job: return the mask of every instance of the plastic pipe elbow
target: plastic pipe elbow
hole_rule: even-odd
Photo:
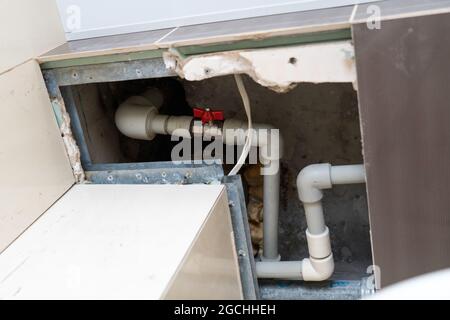
[[[302,260],[302,277],[304,281],[324,281],[330,278],[334,271],[334,263],[332,253],[329,256],[323,259],[317,259],[310,257],[311,258],[306,258]]]
[[[117,127],[122,134],[131,138],[143,140],[151,140],[154,138],[154,134],[149,134],[148,129],[148,119],[154,117],[158,112],[157,108],[150,104],[146,98],[139,96],[132,96],[119,106],[115,114],[115,122]]]
[[[122,134],[131,138],[142,140],[151,140],[155,137],[156,133],[152,131],[151,124],[151,120],[158,115],[158,110],[163,103],[163,96],[159,90],[155,88],[149,88],[141,95],[137,96],[133,96],[129,98],[119,106],[115,114],[115,122],[117,127]]]
[[[331,174],[331,165],[327,163],[325,164],[313,164],[306,167],[301,170],[297,177],[297,187],[299,198],[303,203],[314,203],[319,201],[322,199],[323,195],[322,189],[327,189],[332,187]]]

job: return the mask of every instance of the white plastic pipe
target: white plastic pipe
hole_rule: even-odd
[[[306,217],[307,227],[306,233],[309,255],[311,256],[300,261],[269,263],[263,261],[256,264],[257,275],[259,278],[302,279],[306,281],[323,281],[328,279],[332,274],[334,270],[334,264],[330,240],[329,230],[325,224],[323,210],[321,200],[323,197],[323,189],[331,188],[333,184],[353,184],[365,182],[365,173],[363,165],[332,166],[329,164],[314,164],[304,168],[299,174],[297,178],[297,187],[300,200],[303,202]],[[296,277],[293,272],[300,269]],[[297,266],[297,269],[292,266]]]
[[[224,145],[244,145],[247,135],[248,123],[244,121],[235,119],[224,120],[222,129],[213,124],[202,125],[200,121],[196,121],[193,129],[193,116],[177,116],[159,115],[157,107],[150,101],[154,91],[150,91],[141,96],[133,96],[120,105],[115,116],[116,124],[121,133],[132,138],[146,140],[152,140],[156,134],[165,134],[169,135],[176,134],[189,139],[193,130],[197,134],[208,135],[212,132],[216,134],[222,132]],[[259,148],[259,156],[267,172],[264,176],[263,223],[263,261],[279,261],[278,244],[279,196],[280,182],[280,160],[282,153],[282,139],[278,132],[272,139],[270,134],[275,128],[269,125],[253,123],[251,145]],[[199,128],[196,123],[200,123]]]
[[[344,165],[340,166],[331,166],[331,183],[334,185],[346,184],[365,183],[365,171],[363,165]]]
[[[292,280],[302,280],[302,261],[284,261],[268,262],[262,261],[264,262],[256,262],[256,272],[259,278],[281,279]]]
[[[264,181],[263,182],[263,253],[262,260],[267,261],[279,261],[281,258],[278,252],[278,232],[279,222],[278,224],[279,216],[279,200],[280,178],[280,171],[279,168],[275,174],[268,174],[263,176]],[[268,166],[275,164],[271,163]]]
[[[280,177],[280,159],[282,155],[283,142],[281,136],[271,138],[270,131],[276,129],[271,126],[264,124],[253,124],[252,137],[252,146],[259,147],[259,151],[260,160],[262,161],[267,172],[263,177],[263,240],[263,254],[261,258],[264,261],[279,261],[281,258],[278,251],[279,203]],[[235,119],[226,119],[223,125],[224,136],[223,137],[224,143],[230,145],[243,144],[247,135],[247,130],[248,126],[246,122]]]

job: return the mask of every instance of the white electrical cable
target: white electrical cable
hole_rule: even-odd
[[[235,74],[234,76],[239,92],[241,96],[247,117],[248,121],[247,135],[245,143],[241,154],[236,164],[233,168],[229,173],[228,176],[236,175],[239,171],[244,163],[250,151],[252,144],[252,140],[253,134],[252,125],[251,110],[249,98],[244,85],[242,78],[240,74]]]

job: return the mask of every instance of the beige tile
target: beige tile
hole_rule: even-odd
[[[33,222],[40,215],[54,203],[74,182],[74,178],[56,122],[42,76],[37,62],[31,61],[0,75],[0,214],[0,252]]]
[[[255,37],[258,34],[262,36],[290,33],[305,31],[313,31],[317,29],[334,29],[342,27],[344,25],[348,25],[353,6],[345,6],[336,8],[297,12],[244,19],[181,27],[172,33],[161,42],[160,45],[177,43],[177,45],[224,41]]]
[[[228,203],[224,185],[110,185],[78,184],[73,187],[6,250],[0,256],[0,279],[4,279],[0,288],[0,299],[160,299],[169,285],[191,292],[190,298],[241,298],[240,280],[235,247],[233,241]],[[188,268],[180,267],[183,261],[189,261]]]
[[[210,300],[217,299],[243,299],[243,297],[233,232],[226,193],[223,191],[217,200],[195,241],[187,254],[182,264],[173,278],[164,295],[164,299],[206,299]],[[191,289],[196,287],[196,291]]]
[[[8,70],[57,46],[65,42],[65,37],[62,25],[60,21],[58,12],[55,0],[19,0],[17,1],[0,1],[0,74]]]

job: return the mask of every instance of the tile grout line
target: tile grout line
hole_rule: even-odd
[[[349,20],[350,24],[351,23],[353,22],[357,11],[358,5],[359,4],[355,4]]]
[[[161,42],[160,41],[164,40],[166,38],[174,32],[180,28],[178,26],[174,28],[166,34],[164,35],[159,39],[155,42],[153,43],[157,44]]]
[[[7,73],[10,72],[15,69],[22,66],[23,65],[29,62],[34,60],[37,61],[36,58],[30,58],[26,60],[6,69],[2,71],[0,71],[0,76],[2,76]]]

